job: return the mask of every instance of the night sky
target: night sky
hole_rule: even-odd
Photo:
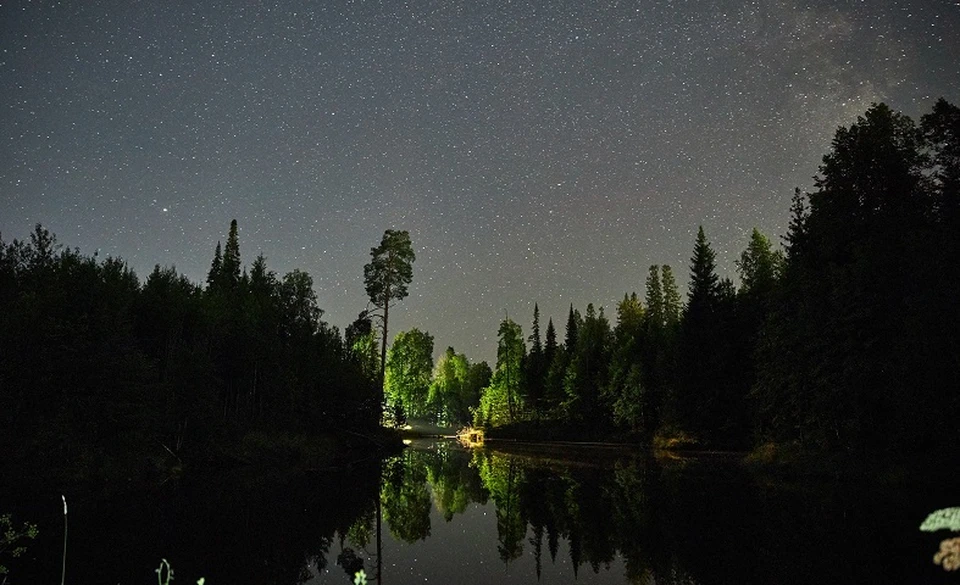
[[[838,124],[848,125],[874,101],[884,101],[917,119],[941,96],[960,104],[960,3],[953,1],[653,1],[499,2],[444,0],[419,2],[100,0],[0,1],[0,231],[5,241],[25,237],[39,221],[72,248],[124,258],[144,279],[155,264],[172,265],[196,282],[205,279],[217,240],[225,240],[231,218],[239,221],[242,260],[248,265],[260,251],[279,275],[298,267],[312,274],[326,321],[343,329],[366,304],[361,272],[386,228],[410,230],[417,256],[409,297],[391,313],[392,333],[417,326],[435,335],[437,354],[450,344],[473,359],[494,359],[497,324],[507,311],[528,333],[535,300],[562,332],[568,306],[603,305],[611,319],[625,291],[641,293],[649,264],[671,264],[684,288],[694,237],[701,223],[716,250],[721,274],[735,278],[734,263],[754,226],[775,238],[784,232],[793,187],[808,188]]]

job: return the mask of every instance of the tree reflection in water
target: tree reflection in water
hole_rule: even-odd
[[[885,580],[898,575],[911,582],[924,577],[920,555],[930,561],[922,543],[907,538],[914,533],[906,530],[897,538],[890,537],[900,524],[916,526],[912,514],[926,507],[921,498],[906,501],[898,486],[880,487],[869,482],[805,480],[791,483],[754,475],[733,459],[659,461],[641,452],[599,456],[594,452],[547,457],[483,450],[465,451],[455,444],[438,442],[418,445],[386,464],[381,499],[389,532],[399,542],[414,543],[431,537],[431,509],[436,520],[464,524],[463,531],[474,533],[480,550],[496,550],[502,569],[489,577],[506,582],[528,570],[540,580],[549,562],[553,574],[562,569],[569,578],[584,580],[587,566],[591,582],[680,584],[737,583],[792,583]],[[496,513],[496,542],[470,513],[471,506]],[[473,550],[445,550],[446,563],[469,564]],[[876,509],[888,509],[883,527],[878,524]]]
[[[659,461],[637,453],[574,452],[464,451],[453,442],[428,442],[416,445],[391,460],[362,462],[344,469],[312,472],[247,470],[184,480],[157,493],[138,492],[101,502],[83,501],[71,510],[71,548],[66,572],[77,582],[149,583],[159,558],[168,558],[182,580],[204,576],[208,583],[348,583],[361,567],[371,583],[445,582],[510,583],[546,582],[694,584],[770,583],[957,582],[957,571],[944,571],[958,563],[960,547],[948,541],[936,565],[932,561],[944,539],[958,536],[953,531],[921,532],[916,529],[933,507],[955,503],[960,481],[954,477],[855,478],[803,478],[791,482],[748,471],[734,459]],[[18,582],[57,582],[62,549],[60,495],[36,508],[54,511],[49,517],[12,505],[9,512],[38,523],[40,535],[10,569]],[[378,509],[382,510],[382,530],[377,530]]]

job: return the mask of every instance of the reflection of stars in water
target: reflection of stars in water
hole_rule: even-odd
[[[25,237],[39,221],[84,253],[106,244],[142,276],[157,262],[174,264],[196,283],[204,281],[217,240],[225,240],[231,218],[239,221],[242,260],[248,266],[260,251],[279,275],[299,267],[312,275],[328,320],[343,329],[366,304],[362,268],[385,229],[408,229],[418,252],[410,294],[390,316],[394,332],[418,327],[433,333],[438,354],[450,344],[473,359],[495,360],[497,325],[505,310],[528,330],[534,302],[539,302],[542,329],[550,316],[561,334],[570,303],[582,312],[588,302],[612,308],[625,292],[642,291],[648,265],[670,263],[683,286],[698,224],[702,223],[727,277],[753,226],[775,238],[785,230],[793,187],[808,187],[837,125],[852,122],[871,102],[883,100],[917,118],[938,95],[959,103],[960,13],[950,1],[902,0],[895,2],[671,2],[667,0],[506,3],[496,11],[483,2],[370,3],[288,0],[220,9],[217,3],[21,2],[0,9],[0,88],[0,160],[0,235]]]

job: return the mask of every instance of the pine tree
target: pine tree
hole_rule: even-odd
[[[364,277],[365,287],[372,305],[383,312],[379,315],[382,333],[381,338],[381,368],[385,367],[389,316],[391,301],[400,301],[408,296],[408,287],[412,280],[412,265],[416,259],[408,231],[386,230],[378,247],[371,249],[371,262],[364,266]],[[381,380],[384,375],[381,371]]]

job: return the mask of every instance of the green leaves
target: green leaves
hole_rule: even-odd
[[[951,507],[937,510],[929,514],[920,527],[920,530],[926,532],[934,532],[940,530],[948,530],[956,532],[960,532],[960,507]]]
[[[24,541],[35,539],[39,533],[37,526],[28,522],[24,522],[20,527],[15,527],[12,518],[12,514],[4,514],[0,516],[0,554],[7,554],[11,557],[15,558],[20,556],[27,550]],[[9,571],[4,565],[0,564],[0,575],[6,575]]]
[[[433,366],[433,355],[434,339],[430,334],[415,328],[409,331],[399,333],[395,338],[387,358],[385,374],[385,394],[389,405],[404,404],[407,417],[422,417],[430,414],[427,400]]]

